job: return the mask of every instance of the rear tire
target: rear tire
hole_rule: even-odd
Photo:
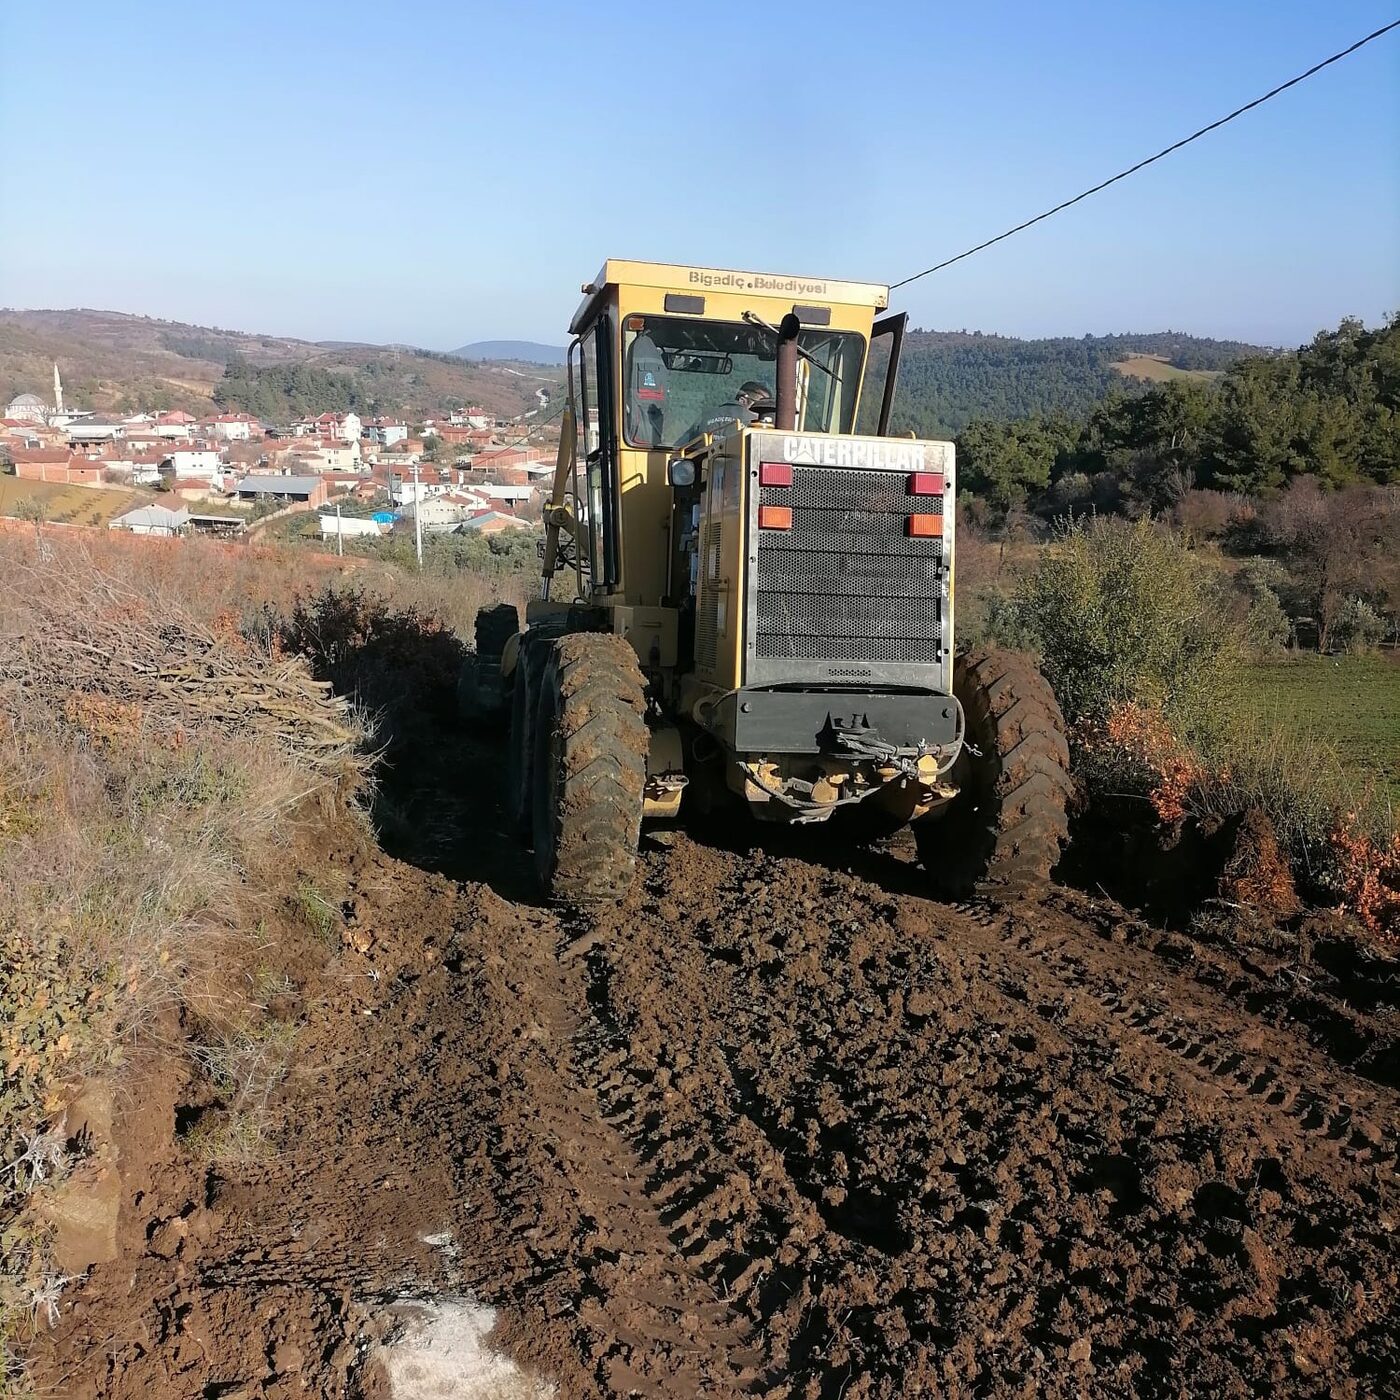
[[[620,900],[628,891],[635,867],[643,805],[649,733],[645,718],[645,685],[634,650],[623,640],[603,634],[577,633],[559,639],[552,649],[541,683],[534,727],[533,827],[536,871],[546,897],[554,903],[587,904]]]
[[[955,770],[962,789],[942,816],[913,826],[921,860],[937,887],[954,896],[1007,900],[1030,896],[1047,887],[1067,832],[1067,804],[1071,786],[1064,720],[1051,688],[1028,656],[987,646],[956,659],[953,690],[964,708],[967,742],[979,751],[980,758],[965,750]]]
[[[508,642],[519,630],[519,612],[514,604],[502,603],[490,607],[479,609],[475,617],[474,632],[476,654],[480,657],[501,656]]]
[[[518,837],[528,837],[531,827],[532,776],[534,749],[534,722],[539,691],[538,679],[546,649],[544,644],[528,631],[521,639],[512,680],[509,739],[506,768],[505,812],[509,828]]]

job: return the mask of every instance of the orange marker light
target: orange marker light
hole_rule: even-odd
[[[914,514],[907,518],[906,530],[909,537],[920,538],[934,538],[940,536],[942,531],[942,517],[934,514]]]
[[[761,505],[758,511],[758,524],[760,528],[768,529],[789,530],[792,525],[792,508],[787,506]]]
[[[944,488],[944,475],[940,472],[915,472],[908,477],[908,494],[926,496],[943,494]]]
[[[790,487],[793,483],[793,469],[790,464],[769,462],[760,463],[759,476],[760,485],[766,487]]]

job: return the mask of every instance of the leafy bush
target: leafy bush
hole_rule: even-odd
[[[1286,572],[1274,561],[1261,558],[1248,560],[1236,576],[1237,583],[1248,601],[1248,610],[1244,619],[1245,643],[1251,653],[1262,658],[1278,653],[1287,643],[1291,630],[1289,618],[1281,600],[1279,590],[1287,585]]]
[[[1188,547],[1177,533],[1143,520],[1130,524],[1109,517],[1063,524],[1010,598],[996,610],[991,627],[1000,640],[1036,651],[1070,724],[1103,721],[1124,702],[1160,710],[1177,731],[1187,736],[1208,725],[1222,680],[1234,671],[1245,649],[1241,633],[1224,622],[1232,612],[1229,588],[1218,570]]]
[[[1239,701],[1242,659],[1251,648],[1279,643],[1287,625],[1272,586],[1278,567],[1262,560],[1242,570],[1240,583],[1249,605],[1243,608],[1222,574],[1171,530],[1145,522],[1096,519],[1063,527],[992,619],[1000,640],[1036,649],[1072,728],[1075,767],[1092,814],[1110,826],[1133,821],[1135,811],[1171,832],[1190,819],[1208,831],[1249,810],[1265,813],[1301,887],[1316,897],[1342,901],[1375,933],[1388,936],[1400,916],[1400,866],[1393,818],[1373,788],[1353,780],[1330,744],[1299,725],[1264,721]]]
[[[1347,652],[1358,654],[1373,651],[1383,640],[1387,631],[1386,621],[1370,603],[1358,597],[1350,597],[1343,605],[1334,627],[1333,639],[1337,645]]]

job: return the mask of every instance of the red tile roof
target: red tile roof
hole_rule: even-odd
[[[44,463],[68,462],[76,455],[66,448],[55,448],[51,449],[39,448],[34,449],[16,448],[12,450],[13,460],[17,463],[23,462]]]

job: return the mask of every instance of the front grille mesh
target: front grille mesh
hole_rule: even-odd
[[[713,671],[717,663],[717,638],[719,603],[718,578],[721,558],[722,530],[720,518],[716,516],[704,522],[701,529],[700,548],[700,568],[701,572],[696,623],[695,656],[699,669]]]
[[[792,486],[762,488],[759,503],[790,506],[792,529],[757,531],[754,655],[759,660],[815,660],[935,664],[941,660],[943,605],[943,540],[908,537],[905,521],[913,513],[941,514],[943,498],[908,496],[906,472],[795,466]]]

